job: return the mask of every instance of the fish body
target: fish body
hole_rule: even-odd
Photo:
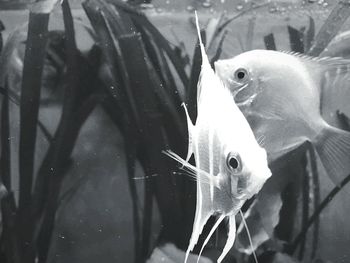
[[[217,215],[218,219],[205,240],[200,254],[214,232],[224,218],[228,216],[229,228],[227,242],[217,262],[221,262],[234,243],[236,231],[235,216],[240,210],[244,202],[258,192],[271,174],[268,167],[266,151],[258,144],[246,119],[235,103],[230,90],[225,87],[211,67],[200,38],[202,58],[202,66],[197,89],[197,118],[194,126],[190,119],[185,106],[188,127],[189,141],[188,153],[185,161],[174,153],[168,151],[168,155],[178,161],[196,175],[197,187],[196,210],[192,234],[186,254],[185,262],[196,244],[203,228],[210,216]],[[187,162],[194,153],[196,167],[192,166]]]
[[[249,122],[257,138],[264,137],[264,146],[270,158],[277,157],[288,150],[296,147],[306,141],[312,142],[321,160],[331,179],[337,184],[350,172],[350,133],[331,126],[322,118],[321,112],[322,78],[331,71],[340,72],[350,66],[349,61],[335,58],[314,58],[298,54],[280,52],[268,50],[253,50],[239,55],[231,59],[216,61],[215,66],[216,72],[226,87],[228,87],[235,98],[235,101]]]

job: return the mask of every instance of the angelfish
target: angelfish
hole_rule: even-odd
[[[193,229],[188,248],[186,252],[185,262],[198,241],[200,235],[208,219],[213,215],[217,216],[217,220],[203,244],[199,257],[210,238],[224,218],[228,218],[228,234],[227,241],[217,262],[221,262],[234,244],[236,233],[236,224],[235,217],[246,200],[259,192],[266,180],[272,175],[268,165],[266,151],[258,144],[246,119],[235,103],[229,89],[225,87],[211,67],[203,45],[199,31],[198,18],[196,14],[197,28],[202,57],[202,66],[197,88],[197,119],[193,126],[187,111],[186,107],[183,103],[187,119],[189,141],[187,159],[183,159],[169,150],[168,155],[180,163],[195,176],[197,184],[196,209]],[[194,153],[196,166],[193,166],[187,162]]]
[[[230,90],[237,104],[244,114],[251,126],[256,136],[264,138],[264,146],[267,151],[269,159],[277,158],[282,154],[297,147],[306,141],[311,142],[329,176],[335,184],[339,184],[350,171],[350,133],[332,126],[325,121],[321,114],[321,105],[322,87],[331,75],[335,80],[346,78],[349,72],[350,60],[338,58],[317,58],[295,53],[290,53],[267,50],[253,50],[239,55],[230,59],[220,60],[215,63],[216,72],[220,78]]]

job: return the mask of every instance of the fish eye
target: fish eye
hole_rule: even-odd
[[[241,82],[247,79],[248,75],[247,69],[246,71],[244,68],[240,68],[236,70],[235,75],[235,79]]]
[[[228,154],[226,162],[228,169],[236,173],[237,171],[238,173],[241,169],[241,161],[240,156],[236,153],[232,153],[232,152]]]

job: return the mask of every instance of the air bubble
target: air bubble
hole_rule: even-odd
[[[208,1],[206,1],[202,3],[202,5],[204,8],[208,8],[212,6],[212,3]]]
[[[236,7],[236,10],[241,11],[243,9],[243,5],[242,4],[238,4]]]
[[[154,5],[152,4],[151,4],[144,3],[140,4],[140,7],[143,9],[153,9],[154,7]]]
[[[269,8],[269,12],[272,13],[276,13],[278,11],[276,6],[270,6]]]
[[[190,5],[186,7],[186,10],[189,12],[193,12],[194,11],[194,7]]]

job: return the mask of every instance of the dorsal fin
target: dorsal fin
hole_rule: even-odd
[[[200,30],[198,17],[197,12],[196,10],[195,13],[196,27],[199,40],[200,47],[201,51],[202,63],[202,67],[208,64],[209,65],[210,65],[209,60],[206,53],[202,40]]]
[[[202,62],[200,75],[198,80],[197,89],[197,108],[199,109],[201,93],[202,93],[202,80],[203,72],[208,72],[205,74],[207,74],[211,71],[213,71],[209,62],[208,56],[207,56],[205,48],[202,41],[199,24],[197,13],[195,10],[195,16],[197,32],[199,40],[199,42],[201,53]]]
[[[291,55],[299,59],[306,67],[308,71],[313,77],[314,79],[318,80],[319,85],[324,89],[332,89],[335,83],[346,86],[350,79],[350,59],[346,59],[341,57],[314,57],[303,54],[297,52],[289,51],[280,51],[283,53]]]
[[[350,69],[350,59],[346,59],[341,57],[327,57],[329,56],[323,57],[315,57],[300,53],[292,51],[280,51],[280,52],[291,55],[298,58],[304,62],[307,63],[313,63],[325,68],[326,71],[331,69],[346,68]]]

